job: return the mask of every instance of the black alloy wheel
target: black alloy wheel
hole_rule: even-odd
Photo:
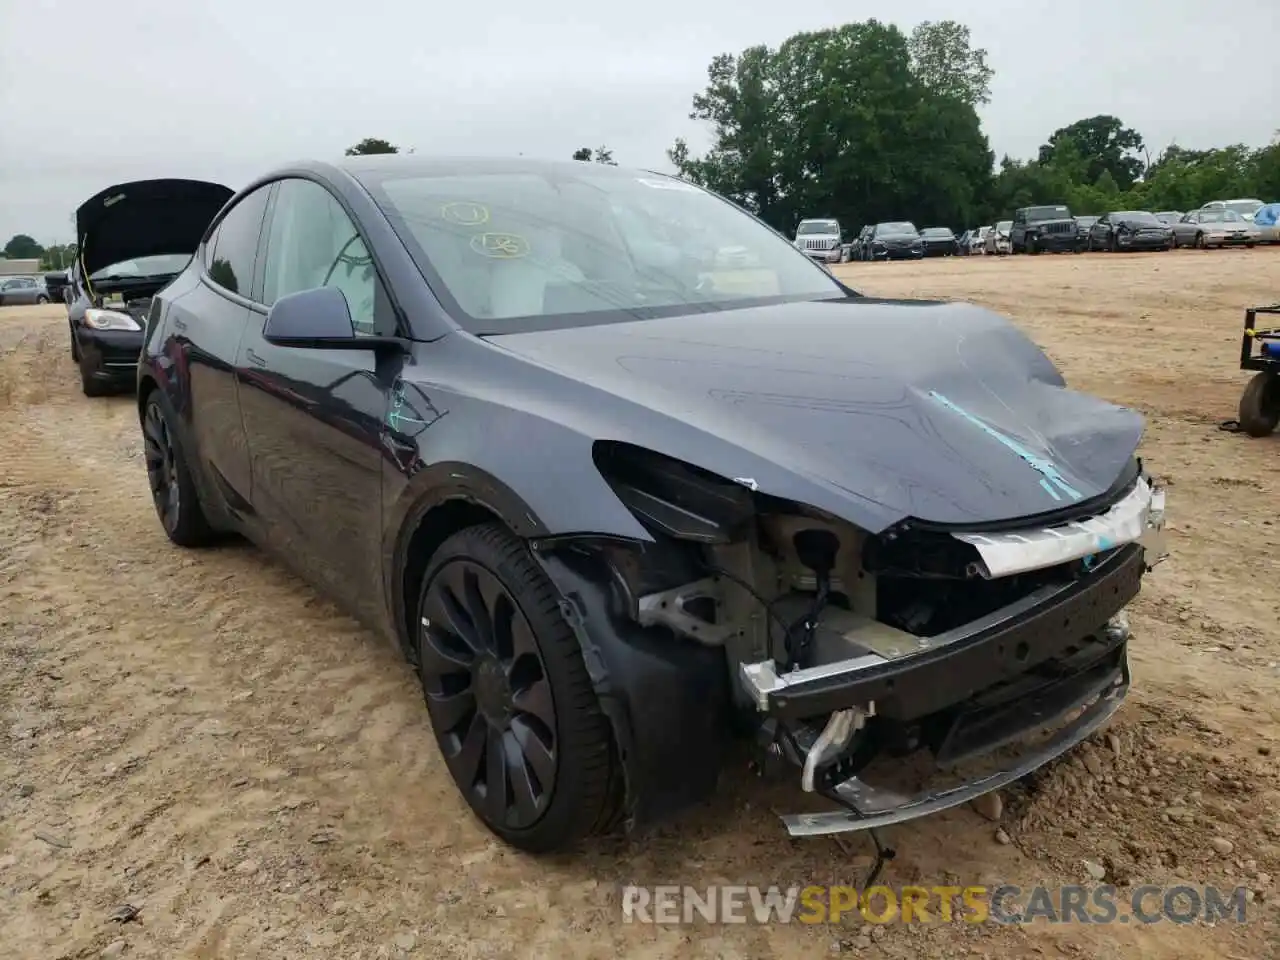
[[[202,546],[214,540],[214,532],[206,519],[180,446],[161,401],[159,390],[154,390],[147,399],[142,418],[145,463],[154,506],[168,538],[177,545],[188,547]]]
[[[493,827],[516,831],[527,830],[541,818],[550,803],[560,761],[557,722],[550,680],[530,622],[498,578],[488,568],[466,559],[453,559],[438,570],[426,588],[421,607],[420,667],[430,716],[452,775],[474,809]]]
[[[178,478],[176,452],[170,432],[158,402],[153,398],[147,405],[143,423],[144,445],[144,456],[154,505],[166,532],[171,537],[177,528],[182,504],[181,487]]]

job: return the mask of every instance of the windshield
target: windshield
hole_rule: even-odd
[[[839,234],[838,225],[836,221],[802,221],[797,228],[797,236],[814,234],[825,235]]]
[[[1099,219],[1099,217],[1093,216],[1079,216],[1075,218],[1078,224],[1085,226],[1090,226],[1096,223]]]
[[[889,222],[876,225],[876,233],[879,235],[917,235],[920,233],[912,222]]]
[[[1242,215],[1255,214],[1263,205],[1260,201],[1244,200],[1230,201],[1225,204],[1227,209]]]
[[[952,231],[946,228],[927,228],[923,231],[923,235],[932,238],[954,238]]]
[[[110,277],[124,278],[176,274],[182,271],[191,259],[191,254],[161,254],[122,261],[102,268],[90,275],[90,280],[100,280]]]
[[[622,170],[575,163],[573,172],[558,166],[542,169],[506,168],[435,175],[369,176],[365,181],[436,292],[451,300],[476,333],[491,333],[704,312],[774,302],[839,298],[848,294],[832,277],[787,241],[728,202],[685,182],[656,174],[634,175]]]
[[[1012,220],[1007,220],[1005,221],[999,221],[996,225],[996,231],[1006,233],[1010,231],[1012,226]]]
[[[1071,215],[1068,208],[1063,205],[1045,206],[1027,208],[1026,217],[1027,222],[1034,222],[1059,219],[1070,219]]]

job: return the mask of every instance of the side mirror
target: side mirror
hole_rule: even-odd
[[[278,299],[268,311],[263,333],[265,341],[281,346],[315,346],[319,342],[341,341],[343,346],[355,338],[355,331],[347,301],[341,290],[335,287],[319,287],[286,295]]]
[[[318,287],[286,295],[278,299],[268,311],[263,331],[264,340],[277,346],[317,349],[376,350],[392,346],[404,349],[407,342],[397,337],[357,336],[345,295],[337,287]]]

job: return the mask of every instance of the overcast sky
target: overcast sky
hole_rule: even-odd
[[[0,0],[0,243],[21,231],[44,243],[73,240],[72,211],[79,202],[116,181],[165,176],[212,178],[233,187],[280,161],[334,155],[368,135],[424,152],[568,156],[576,147],[605,143],[622,164],[668,169],[664,151],[678,135],[700,149],[707,133],[686,116],[712,56],[764,42],[774,47],[794,32],[874,17],[908,29],[923,19],[965,21],[996,71],[991,102],[981,114],[994,151],[1028,158],[1056,127],[1099,113],[1113,113],[1142,133],[1153,152],[1172,141],[1193,148],[1236,142],[1263,145],[1280,123],[1280,0],[951,0],[794,2],[790,0],[650,0],[637,4],[579,0],[215,0],[209,4],[164,0]]]

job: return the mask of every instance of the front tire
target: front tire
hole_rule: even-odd
[[[47,296],[42,294],[37,296],[37,305],[46,305],[50,302],[50,298]]]
[[[202,547],[213,541],[214,533],[203,512],[187,461],[172,427],[172,421],[158,389],[152,391],[146,401],[143,414],[144,457],[154,506],[167,536],[175,544],[185,547]]]
[[[1238,407],[1238,420],[1241,430],[1250,436],[1258,438],[1270,435],[1280,424],[1280,376],[1263,370],[1255,374],[1244,390]]]
[[[611,732],[584,665],[578,641],[560,611],[556,590],[522,543],[501,526],[492,524],[464,529],[447,540],[433,556],[419,592],[416,642],[420,677],[434,733],[453,780],[476,816],[495,834],[516,848],[535,853],[557,851],[614,826],[621,812],[621,790]]]
[[[95,370],[87,357],[83,356],[76,347],[74,353],[78,367],[83,395],[90,398],[97,398],[107,396],[113,392],[109,384],[104,383],[94,377]]]

